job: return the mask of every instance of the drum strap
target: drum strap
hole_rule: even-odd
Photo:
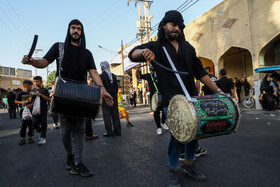
[[[156,90],[156,93],[159,93],[158,89],[155,82],[153,77],[152,74],[150,74],[151,76],[152,81]]]
[[[193,101],[196,99],[191,98],[181,78],[179,74],[177,73],[175,73],[176,76],[179,83],[180,83],[181,87],[182,88],[185,95],[189,101]],[[165,47],[163,45],[163,49],[171,66],[174,71],[178,71],[177,70],[174,64],[167,51]]]
[[[59,42],[59,59],[58,57],[59,61],[59,69],[58,67],[59,72],[58,73],[61,78],[61,71],[63,71],[62,64],[62,62],[64,54],[64,43],[63,42]]]

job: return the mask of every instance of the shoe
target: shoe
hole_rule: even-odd
[[[200,181],[206,180],[206,176],[204,174],[200,173],[200,171],[193,165],[182,164],[179,168],[179,171],[187,175],[188,175],[195,180]]]
[[[46,143],[46,139],[44,138],[40,138],[40,141],[38,142],[38,146],[45,145]]]
[[[71,170],[74,164],[74,155],[72,154],[73,155],[68,155],[67,157],[66,168],[65,166],[66,170]]]
[[[113,134],[108,134],[107,132],[102,135],[105,137],[111,137],[115,135]]]
[[[100,136],[96,135],[92,135],[90,136],[85,136],[85,140],[89,140],[96,139]]]
[[[31,144],[35,143],[33,142],[35,141],[31,138],[32,139],[28,139],[28,143]]]
[[[130,122],[125,125],[128,127],[133,127],[134,125],[133,126]]]
[[[181,186],[178,179],[178,172],[173,170],[174,169],[169,169],[169,187],[179,187]]]
[[[93,175],[92,171],[91,171],[85,166],[80,162],[76,165],[74,164],[71,170],[70,169],[70,173],[76,175],[80,175],[84,177],[89,177]]]
[[[162,132],[161,128],[158,128],[157,130],[157,134],[160,135],[162,134]]]
[[[19,144],[20,145],[24,145],[25,144],[25,140],[21,140]]]
[[[161,123],[161,127],[165,130],[169,130],[169,128],[165,123]]]
[[[196,151],[195,156],[195,157],[199,158],[198,157],[207,153],[207,149],[205,148],[198,147]]]
[[[179,161],[184,161],[185,159],[185,153],[180,153]],[[193,160],[194,162],[196,159],[196,157],[194,157]]]

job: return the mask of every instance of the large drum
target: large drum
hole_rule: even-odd
[[[84,83],[77,82],[65,80],[60,77],[57,77],[54,85],[53,96],[51,100],[51,112],[62,114],[68,116],[78,117],[82,117],[95,118],[99,113],[101,106],[101,92],[99,87],[95,86],[91,86]]]
[[[199,139],[204,138],[221,135],[229,134],[236,131],[238,127],[239,123],[240,113],[239,109],[235,101],[231,97],[224,95],[212,95],[200,97],[195,97],[196,101],[192,102],[188,100],[184,95],[177,95],[172,98],[169,104],[168,108],[167,119],[168,125],[173,136],[179,141],[183,143],[187,143],[195,139]]]

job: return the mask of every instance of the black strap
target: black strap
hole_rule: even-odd
[[[167,67],[166,67],[158,62],[154,60],[153,62],[164,69],[168,71],[169,71],[180,74],[188,75],[188,72],[176,71],[173,70]]]

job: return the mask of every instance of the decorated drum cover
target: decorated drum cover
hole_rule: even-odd
[[[234,100],[230,97],[225,95],[212,95],[200,97],[196,97],[196,101],[192,102],[188,101],[184,95],[175,95],[170,102],[168,109],[168,114],[167,118],[170,129],[172,134],[177,140],[181,142],[186,143],[194,139],[198,139],[205,138],[213,136],[229,134],[236,131],[238,127],[239,122],[240,112],[238,106]]]

